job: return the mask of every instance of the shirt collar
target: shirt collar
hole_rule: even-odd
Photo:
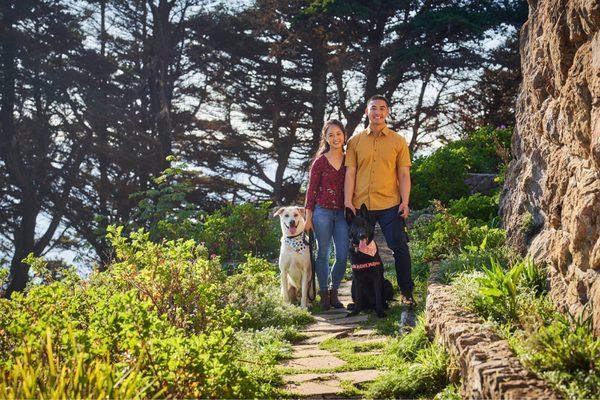
[[[385,126],[381,131],[381,133],[382,133],[386,136],[388,135],[390,131],[391,131],[389,127]],[[369,125],[366,129],[367,135],[370,135],[372,132],[370,127]]]

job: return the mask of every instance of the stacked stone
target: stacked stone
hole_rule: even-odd
[[[430,336],[435,336],[448,351],[459,366],[459,373],[463,380],[461,394],[464,399],[556,399],[560,398],[547,383],[525,369],[510,349],[506,340],[502,339],[483,324],[481,318],[459,307],[451,286],[429,282],[426,307],[426,327]]]

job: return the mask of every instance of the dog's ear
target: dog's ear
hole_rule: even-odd
[[[346,207],[345,210],[345,218],[348,225],[350,225],[355,217],[355,215],[351,208]]]
[[[370,221],[369,214],[369,212],[365,204],[363,203],[360,208],[360,214],[366,219]]]
[[[306,211],[305,207],[297,207],[298,212],[300,213],[303,218],[306,218]]]
[[[278,209],[273,215],[275,218],[275,216],[279,216],[283,211],[285,208],[286,207],[282,207]]]

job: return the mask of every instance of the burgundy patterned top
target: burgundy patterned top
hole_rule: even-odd
[[[309,182],[306,194],[306,209],[314,210],[316,203],[324,208],[336,210],[342,210],[344,207],[344,197],[343,193],[345,174],[346,168],[343,161],[339,170],[337,170],[330,164],[325,155],[320,155],[314,162],[310,170]]]

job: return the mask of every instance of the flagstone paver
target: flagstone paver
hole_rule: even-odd
[[[296,358],[313,357],[331,355],[330,351],[319,349],[317,345],[312,345],[305,348],[295,348],[291,357]]]
[[[348,335],[349,331],[342,331],[340,332],[326,333],[324,332],[323,331],[321,335],[316,335],[312,337],[310,337],[301,342],[301,344],[318,344],[323,342],[326,340],[336,338],[340,338]]]
[[[318,396],[336,394],[341,392],[340,382],[336,380],[321,382],[323,381],[309,381],[303,382],[299,384],[291,384],[285,387],[285,389],[301,396]]]
[[[357,385],[374,380],[382,372],[375,369],[370,369],[354,371],[343,371],[347,363],[334,351],[330,351],[319,348],[319,344],[329,339],[336,338],[345,338],[362,343],[377,343],[387,341],[387,337],[379,336],[371,327],[370,315],[363,314],[347,317],[349,311],[345,309],[331,309],[315,315],[315,322],[300,332],[308,338],[293,346],[292,358],[283,361],[279,364],[288,371],[292,370],[298,372],[283,376],[285,385],[284,389],[299,397],[328,398],[345,392],[341,386],[342,382],[350,382]],[[345,304],[351,302],[350,289],[350,282],[344,282],[340,287],[340,299]],[[366,356],[381,355],[380,349],[355,353]],[[314,373],[313,370],[329,370],[332,372],[324,372]]]
[[[310,357],[299,358],[295,358],[287,360],[282,363],[283,366],[302,370],[302,371],[320,369],[331,368],[335,368],[346,364],[346,362],[330,354],[330,355]]]

